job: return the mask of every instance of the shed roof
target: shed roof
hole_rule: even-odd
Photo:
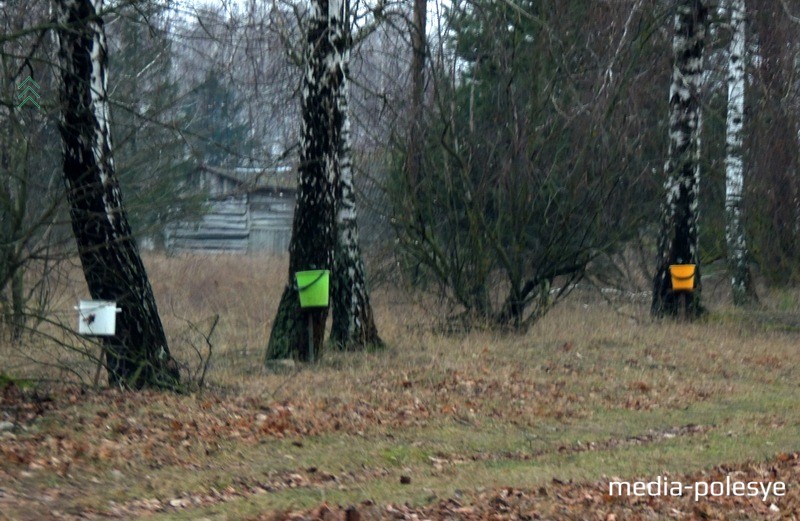
[[[238,185],[238,189],[245,193],[249,193],[262,190],[275,191],[284,191],[295,192],[297,187],[297,180],[295,171],[292,166],[283,164],[263,168],[253,167],[239,167],[231,169],[202,164],[199,168],[203,171],[231,180]]]

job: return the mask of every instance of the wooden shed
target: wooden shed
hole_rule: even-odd
[[[168,228],[166,235],[166,246],[171,251],[185,251],[219,253],[245,253],[260,252],[287,253],[291,233],[296,191],[296,176],[292,166],[285,165],[269,168],[241,168],[229,169],[203,165],[191,175],[188,185],[209,195],[203,215],[195,220],[178,222]]]

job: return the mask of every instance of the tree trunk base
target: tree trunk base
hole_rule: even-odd
[[[266,352],[265,363],[273,360],[290,359],[306,362],[318,361],[322,355],[322,348],[328,312],[328,308],[321,308],[309,310],[301,310],[298,291],[289,284],[283,293],[271,332]],[[309,335],[310,331],[313,337],[309,344]],[[309,329],[309,318],[312,324]]]

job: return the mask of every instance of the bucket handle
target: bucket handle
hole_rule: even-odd
[[[671,274],[671,277],[676,280],[690,280],[694,278],[696,276],[693,274],[683,277],[677,275]]]
[[[300,287],[295,281],[295,286],[298,291],[303,291],[317,283],[325,274],[326,270],[319,270],[320,273],[318,274],[317,278],[305,285],[306,286]],[[295,273],[295,277],[296,279],[296,275]]]

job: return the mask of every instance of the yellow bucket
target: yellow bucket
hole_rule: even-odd
[[[670,265],[670,272],[673,291],[693,291],[695,286],[695,274],[696,264],[676,264],[674,265]]]

